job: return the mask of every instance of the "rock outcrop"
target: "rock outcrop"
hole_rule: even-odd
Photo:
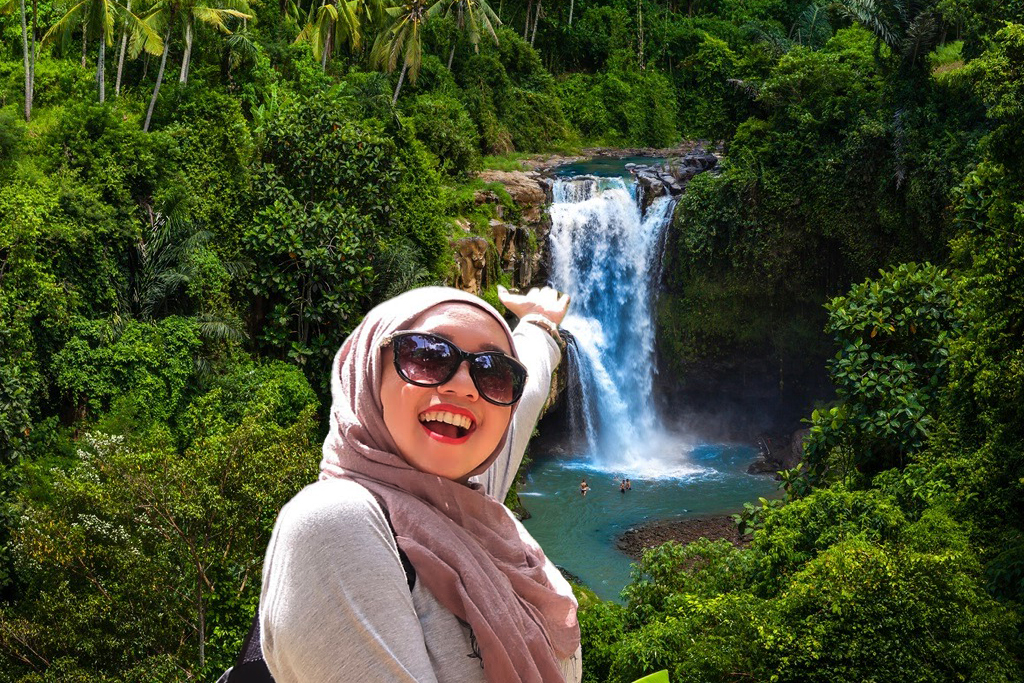
[[[636,178],[641,190],[641,210],[645,213],[654,199],[665,194],[678,195],[683,193],[689,181],[700,173],[717,168],[718,158],[713,154],[699,147],[678,158],[672,159],[659,166],[653,166],[629,163],[625,166]]]
[[[498,270],[509,275],[513,288],[524,289],[545,284],[547,277],[548,234],[550,222],[545,209],[551,198],[552,181],[535,171],[491,171],[480,173],[479,178],[484,181],[500,183],[508,193],[518,209],[518,219],[512,220],[496,192],[488,190],[478,191],[474,197],[475,204],[492,204],[495,218],[490,219],[488,227],[491,239],[477,235],[467,235],[453,241],[457,271],[451,285],[478,295],[491,284],[489,278]],[[495,258],[498,263],[488,265]]]
[[[776,474],[777,472],[794,468],[803,459],[803,442],[810,432],[809,428],[802,428],[790,434],[763,434],[758,439],[760,450],[760,456],[748,468],[747,473],[752,474]]]
[[[484,237],[476,236],[467,236],[456,240],[453,244],[455,259],[458,270],[456,274],[455,287],[474,294],[479,294],[485,286],[484,279],[487,263],[488,242]]]

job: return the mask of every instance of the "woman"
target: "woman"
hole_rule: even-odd
[[[424,288],[405,293],[373,309],[344,343],[333,364],[331,429],[325,442],[320,481],[305,488],[281,511],[266,556],[260,612],[263,655],[277,683],[318,683],[350,681],[580,681],[579,631],[572,591],[530,536],[501,503],[547,395],[551,372],[559,357],[556,328],[568,303],[551,290],[517,298],[502,292],[503,302],[523,318],[513,334],[497,311],[476,297],[451,288]],[[528,371],[516,360],[521,356],[531,366]]]

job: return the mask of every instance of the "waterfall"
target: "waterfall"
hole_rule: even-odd
[[[579,387],[578,395],[570,395],[571,409],[581,414],[588,458],[594,467],[631,476],[679,476],[702,470],[687,461],[678,437],[666,434],[653,401],[654,337],[653,309],[664,235],[676,201],[667,195],[655,199],[644,214],[640,210],[636,183],[628,185],[622,178],[579,177],[556,180],[550,212],[551,285],[572,295],[572,308],[562,327],[572,332]]]

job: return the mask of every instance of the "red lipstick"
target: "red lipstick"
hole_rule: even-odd
[[[435,404],[420,413],[420,417],[426,413],[445,412],[465,417],[470,421],[470,426],[462,436],[454,437],[438,433],[429,428],[425,422],[420,421],[420,426],[430,438],[445,444],[452,445],[460,445],[466,442],[476,429],[476,419],[472,412],[464,408],[450,404]]]

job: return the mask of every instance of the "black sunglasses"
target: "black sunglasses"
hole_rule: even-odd
[[[513,405],[521,398],[527,376],[526,368],[515,359],[501,352],[489,351],[474,353],[466,352],[448,340],[432,334],[417,332],[397,332],[385,339],[381,346],[392,345],[394,366],[399,376],[408,383],[424,387],[438,386],[452,380],[464,360],[469,362],[469,374],[481,397],[493,404],[504,406]]]

